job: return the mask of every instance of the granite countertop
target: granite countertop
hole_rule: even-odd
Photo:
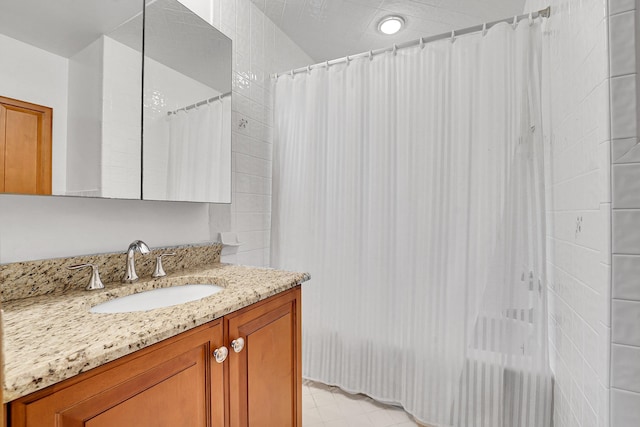
[[[217,263],[206,268],[186,270],[158,279],[145,279],[133,284],[105,283],[105,289],[96,291],[71,290],[62,294],[43,295],[3,302],[4,402],[8,402],[173,336],[296,286],[309,279],[309,274]],[[194,302],[142,312],[107,314],[90,314],[89,309],[96,304],[118,297],[154,288],[180,285],[189,283],[211,283],[224,287],[223,291]]]

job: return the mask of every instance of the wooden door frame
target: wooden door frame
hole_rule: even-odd
[[[52,120],[53,110],[52,108],[11,98],[0,96],[0,105],[5,108],[0,109],[0,129],[4,129],[6,125],[6,106],[21,109],[30,110],[39,113],[43,119],[39,122],[38,131],[39,138],[38,145],[38,160],[37,158],[38,169],[36,181],[36,190],[37,194],[46,194],[50,195],[52,192]],[[4,132],[0,132],[0,177],[4,177],[5,167],[5,148],[6,140]],[[5,192],[4,178],[0,183],[0,192]]]

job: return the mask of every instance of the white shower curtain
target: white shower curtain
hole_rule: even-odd
[[[231,132],[231,97],[223,98],[187,111],[181,110],[167,117],[169,141],[168,145],[167,190],[167,199],[187,201],[228,201],[231,176],[231,149],[229,144]]]
[[[275,84],[275,131],[271,262],[275,267],[311,271],[312,281],[303,290],[303,376],[401,405],[418,419],[434,426],[545,427],[550,425],[551,384],[547,356],[543,186],[540,105],[540,22],[521,21],[516,27],[501,23],[485,33],[436,42],[300,74],[281,76]]]

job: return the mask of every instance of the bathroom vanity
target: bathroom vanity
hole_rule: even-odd
[[[166,263],[168,276],[158,279],[149,278],[152,257],[142,257],[138,270],[142,279],[134,284],[120,284],[111,280],[124,264],[123,254],[112,254],[109,259],[98,261],[104,271],[105,290],[84,291],[82,279],[75,289],[57,289],[48,283],[39,288],[7,287],[8,281],[25,286],[31,268],[37,274],[47,271],[54,282],[65,276],[72,281],[83,276],[78,272],[69,273],[63,266],[85,260],[49,260],[39,267],[28,263],[0,266],[0,281],[3,285],[5,344],[5,373],[4,396],[8,411],[8,426],[23,426],[301,426],[301,283],[309,279],[307,274],[223,264],[219,263],[219,246],[178,248],[176,259]],[[174,306],[139,312],[100,314],[88,312],[92,306],[114,298],[155,288],[207,282],[222,286],[223,290],[206,298]],[[210,258],[213,253],[214,261],[195,267],[190,262]],[[16,299],[10,297],[24,296],[24,292],[39,294]]]

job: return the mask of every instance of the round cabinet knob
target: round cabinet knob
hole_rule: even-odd
[[[217,363],[223,363],[226,359],[228,355],[228,350],[226,347],[222,346],[223,347],[218,348],[213,351],[213,355]]]
[[[245,343],[243,338],[238,338],[234,340],[233,340],[230,345],[235,352],[238,353],[244,348],[244,345]]]

